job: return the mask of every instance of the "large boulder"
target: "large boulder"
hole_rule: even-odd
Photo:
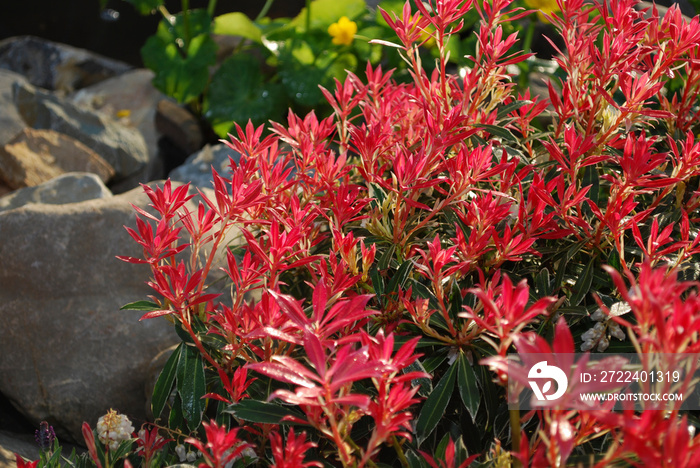
[[[88,86],[130,70],[131,66],[125,63],[102,56],[89,51],[31,36],[17,36],[0,41],[0,67],[24,75],[33,85],[48,89],[69,92],[83,87]]]
[[[19,113],[27,124],[33,128],[54,130],[76,139],[105,159],[116,171],[115,179],[129,184],[131,188],[147,180],[146,169],[149,159],[149,154],[143,137],[139,131],[106,116],[82,108],[69,101],[44,90],[28,85],[15,84],[15,100]]]
[[[146,417],[146,397],[144,389],[150,379],[152,359],[163,350],[179,341],[170,323],[163,318],[139,322],[141,312],[119,310],[122,305],[145,297],[153,292],[144,284],[150,274],[147,266],[128,264],[115,259],[115,255],[140,256],[140,248],[129,236],[123,226],[135,226],[133,205],[146,209],[149,201],[141,188],[116,196],[63,205],[29,204],[0,213],[0,320],[3,324],[0,342],[0,391],[23,414],[36,424],[44,419],[53,425],[59,436],[70,436],[79,441],[82,421],[94,422],[112,407],[138,421]],[[190,202],[188,209],[195,211],[195,205]]]
[[[26,128],[0,150],[0,177],[6,184],[14,189],[39,185],[65,173],[74,172],[89,172],[98,175],[102,181],[106,182],[113,177],[115,173],[114,168],[96,153],[80,142],[63,134],[50,130]]]

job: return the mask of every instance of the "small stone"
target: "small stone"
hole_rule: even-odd
[[[68,101],[34,87],[16,84],[14,90],[15,101],[20,114],[29,126],[39,129],[49,129],[63,133],[79,141],[94,151],[107,161],[115,169],[115,181],[129,181],[131,188],[136,187],[138,183],[146,181],[145,171],[149,160],[149,156],[143,136],[135,129],[122,124],[97,113],[83,109]]]
[[[20,189],[0,198],[0,212],[18,208],[30,204],[48,204],[59,205],[79,202],[101,198],[108,198],[114,196],[97,175],[90,173],[68,173],[55,178],[41,185]]]
[[[74,172],[91,172],[99,176],[102,181],[106,182],[113,177],[115,173],[114,168],[95,152],[77,140],[52,130],[47,130],[26,128],[0,150],[0,178],[9,186],[14,189],[39,185],[65,173]]]
[[[189,182],[199,187],[209,188],[213,187],[212,176],[212,166],[220,174],[227,174],[230,170],[230,156],[237,162],[240,160],[240,155],[234,150],[224,144],[212,146],[206,145],[202,150],[190,156],[183,165],[170,172],[169,176],[171,180],[185,182]]]

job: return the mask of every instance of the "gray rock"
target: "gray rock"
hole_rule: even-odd
[[[104,57],[89,51],[31,36],[20,36],[6,39],[0,42],[0,68],[7,69],[26,76],[31,84],[47,89],[68,92],[84,87],[125,72],[132,68],[128,64]]]
[[[63,204],[74,203],[101,198],[109,198],[113,195],[96,174],[89,173],[69,173],[37,186],[20,189],[0,198],[0,213],[29,204]]]
[[[124,125],[103,115],[83,109],[50,93],[28,85],[15,85],[14,96],[19,113],[28,125],[35,128],[55,130],[74,138],[84,144],[106,160],[116,170],[115,181],[125,181],[134,188],[139,182],[146,182],[145,170],[150,157],[143,136],[135,129]]]
[[[165,176],[161,167],[156,165],[158,161],[158,141],[159,135],[155,126],[155,116],[158,102],[167,97],[151,84],[155,73],[146,69],[137,69],[106,80],[92,86],[84,88],[69,96],[70,100],[79,106],[90,110],[99,112],[124,124],[138,129],[144,138],[149,154],[149,158],[153,166],[149,171],[149,180],[161,179]]]
[[[21,435],[8,432],[0,431],[0,468],[16,468],[15,452],[26,460],[33,461],[39,459],[40,451],[37,444],[32,439],[32,435]]]
[[[22,131],[22,129],[28,127],[19,114],[14,103],[13,88],[15,83],[27,83],[26,79],[21,75],[15,73],[8,70],[0,69],[0,146],[4,145]]]
[[[80,428],[83,421],[94,422],[111,407],[127,415],[135,422],[146,417],[144,392],[151,362],[158,353],[179,341],[170,323],[162,318],[138,322],[142,312],[118,310],[124,304],[147,297],[152,292],[145,282],[150,274],[148,266],[128,264],[115,259],[116,255],[141,256],[141,249],[130,237],[122,226],[135,226],[133,205],[146,208],[149,200],[140,188],[114,197],[64,205],[31,204],[0,213],[0,257],[4,266],[0,271],[0,321],[3,325],[0,343],[0,390],[22,414],[35,423],[46,420],[53,424],[59,438],[69,435],[80,441]],[[190,202],[188,209],[196,211],[195,205]]]
[[[25,187],[35,186],[68,172],[89,172],[97,174],[103,182],[107,182],[115,173],[114,168],[96,153],[78,141],[63,134],[50,130],[26,128],[8,143],[0,149],[0,177],[6,184],[15,189]]]
[[[189,182],[198,187],[213,188],[211,167],[214,167],[219,174],[224,174],[228,172],[230,168],[230,155],[237,163],[240,159],[240,155],[235,151],[224,144],[212,146],[206,145],[202,150],[190,156],[184,164],[170,172],[169,176],[171,180],[185,182]]]
[[[191,154],[201,148],[203,143],[203,136],[198,123],[194,116],[188,111],[176,103],[169,99],[163,99],[158,103],[155,118],[156,130],[168,138],[180,149],[186,154]]]

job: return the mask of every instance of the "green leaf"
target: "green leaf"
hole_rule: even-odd
[[[206,386],[204,370],[204,364],[201,356],[197,349],[191,346],[183,346],[178,363],[176,371],[177,387],[179,395],[182,400],[182,412],[185,419],[190,430],[194,430],[200,425],[205,406],[205,400],[202,398],[206,392]]]
[[[573,293],[570,299],[570,305],[575,306],[581,302],[589,291],[592,283],[594,270],[595,258],[587,262],[583,272],[579,277],[573,287]]]
[[[260,62],[247,54],[237,54],[224,61],[213,77],[210,85],[206,107],[205,116],[213,124],[216,131],[223,138],[236,121],[242,125],[250,119],[254,124],[259,125],[270,119],[281,117],[286,106],[286,100],[279,84],[265,83],[265,79],[260,70]]]
[[[446,373],[441,379],[425,402],[418,418],[416,425],[416,435],[418,446],[430,435],[442,418],[452,395],[454,388],[457,372],[457,365],[453,364],[449,368]]]
[[[492,135],[499,137],[511,142],[516,143],[518,142],[518,139],[508,130],[506,128],[495,125],[483,124],[479,124],[478,127],[483,129]]]
[[[366,12],[367,7],[364,0],[316,0],[310,3],[311,12],[310,25],[310,29],[319,29],[325,31],[332,24],[338,21],[339,18],[343,16],[353,19],[361,15]],[[307,18],[307,9],[305,6],[297,16],[290,22],[290,26],[297,28],[305,29]]]
[[[481,395],[478,388],[477,379],[472,367],[467,358],[466,354],[460,353],[457,361],[458,369],[457,384],[462,401],[474,421],[481,401]]]
[[[532,101],[528,100],[516,100],[502,107],[498,111],[497,117],[497,121],[501,120],[508,117],[510,113],[521,108],[522,107],[529,104],[532,104]]]
[[[243,400],[225,410],[232,414],[237,418],[255,423],[274,424],[280,424],[285,416],[293,416],[299,418],[305,417],[302,413],[290,406],[282,406],[271,403],[247,399],[249,400]]]
[[[433,390],[431,378],[425,378],[420,378],[412,380],[411,383],[412,386],[418,386],[419,388],[417,392],[421,397],[428,397]],[[405,373],[417,371],[420,372],[427,372],[422,363],[418,359],[411,364],[405,368],[403,372]]]
[[[177,39],[181,39],[185,42],[189,36],[190,39],[203,34],[208,36],[212,31],[212,20],[207,11],[203,9],[189,10],[187,16],[182,12],[172,16],[172,20],[168,20],[164,19],[159,23],[156,35],[162,39],[164,43],[178,43]]]
[[[221,15],[214,18],[213,33],[218,34],[234,36],[239,36],[253,41],[260,44],[262,43],[262,32],[259,26],[248,18],[248,16],[240,12],[234,12]]]
[[[168,359],[157,380],[153,392],[151,406],[152,411],[155,418],[159,418],[171,393],[176,376],[176,370],[184,344],[180,343],[176,348]]]
[[[187,50],[183,52],[175,43],[167,43],[157,36],[151,36],[141,50],[142,56],[145,66],[154,71],[155,75],[153,82],[154,86],[166,94],[174,98],[181,103],[190,102],[203,93],[209,80],[209,74],[208,67],[216,63],[217,45],[208,34],[202,34],[192,39]]]
[[[115,461],[125,457],[130,453],[135,439],[127,439],[129,440],[122,441],[119,445],[116,451],[110,454],[110,461]]]
[[[121,307],[120,310],[130,310],[145,311],[149,311],[160,310],[161,307],[150,301],[142,300],[127,304]]]
[[[387,288],[387,292],[390,293],[398,292],[400,286],[402,289],[405,285],[412,271],[413,263],[411,260],[407,260],[403,262],[397,271],[392,277]]]
[[[543,268],[535,278],[535,282],[536,290],[540,297],[552,295],[549,272],[547,268]]]
[[[565,253],[555,255],[555,259],[558,256],[564,258],[559,258],[558,262],[557,271],[555,277],[555,282],[553,286],[555,290],[561,287],[564,279],[564,275],[568,263],[582,248],[585,242],[578,242],[570,247]]]
[[[407,458],[409,468],[429,468],[429,466],[422,456],[418,455],[414,450],[410,449],[406,453],[406,460]]]

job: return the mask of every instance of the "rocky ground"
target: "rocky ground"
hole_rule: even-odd
[[[210,187],[211,166],[224,172],[232,151],[222,145],[208,146],[195,117],[152,87],[152,73],[78,49],[30,37],[21,37],[0,41],[0,269],[0,468],[14,467],[14,451],[31,460],[39,457],[32,433],[43,419],[53,425],[61,441],[80,441],[80,426],[84,420],[94,425],[99,417],[112,407],[129,415],[137,428],[147,417],[149,389],[171,346],[180,341],[166,320],[139,321],[140,312],[119,311],[122,305],[148,296],[148,269],[116,260],[115,255],[138,256],[140,251],[123,227],[135,225],[132,204],[146,209],[148,201],[139,184],[170,177],[174,181],[192,182],[192,192]]]

